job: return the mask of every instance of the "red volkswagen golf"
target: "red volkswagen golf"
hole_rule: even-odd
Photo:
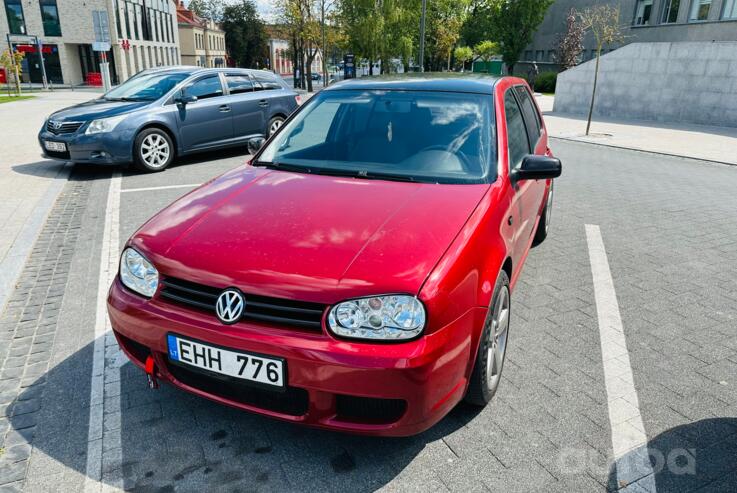
[[[293,422],[358,433],[401,436],[419,433],[438,421],[462,399],[483,407],[498,388],[510,333],[510,296],[531,246],[546,239],[553,200],[552,178],[561,174],[561,163],[551,155],[544,123],[526,83],[517,77],[415,76],[361,79],[340,83],[318,93],[281,127],[245,166],[230,171],[186,195],[148,221],[128,242],[107,301],[112,325],[121,347],[133,362],[147,371],[152,387],[159,380],[220,403]]]

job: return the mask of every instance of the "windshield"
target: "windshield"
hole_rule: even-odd
[[[319,92],[264,149],[255,164],[302,172],[408,181],[454,183],[483,183],[495,179],[495,167],[490,166],[493,157],[494,129],[490,95],[462,93],[385,90],[336,90]]]
[[[158,99],[165,95],[179,83],[186,79],[190,75],[186,73],[155,73],[136,76],[105,94],[103,98],[107,100],[142,101],[153,101]]]

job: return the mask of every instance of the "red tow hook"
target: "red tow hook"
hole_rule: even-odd
[[[149,389],[158,389],[159,385],[155,373],[155,362],[152,356],[150,355],[146,358],[145,367],[145,371],[147,375]]]

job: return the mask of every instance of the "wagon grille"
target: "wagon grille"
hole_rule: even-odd
[[[322,316],[326,306],[322,304],[261,296],[244,293],[245,307],[242,317],[243,320],[250,320],[280,326],[296,327],[321,333]],[[170,301],[214,314],[216,301],[222,289],[170,277],[162,280],[162,288],[160,296]]]
[[[61,122],[60,127],[58,122],[48,121],[46,127],[48,131],[56,135],[63,134],[68,134],[76,132],[83,124],[85,122]]]

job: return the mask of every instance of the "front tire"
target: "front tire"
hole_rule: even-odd
[[[148,128],[140,132],[136,137],[134,144],[134,165],[140,170],[147,172],[156,172],[164,170],[172,161],[174,157],[174,148],[173,141],[166,132],[158,128]]]
[[[534,238],[533,237],[532,247],[539,246],[547,237],[550,225],[553,205],[554,190],[553,186],[554,182],[551,182],[545,206],[542,212]]]
[[[500,271],[492,298],[491,305],[484,324],[473,370],[470,378],[469,387],[465,397],[466,402],[479,406],[484,406],[489,403],[497,391],[500,381],[507,348],[509,329],[511,302],[509,284],[509,279],[505,271]]]

